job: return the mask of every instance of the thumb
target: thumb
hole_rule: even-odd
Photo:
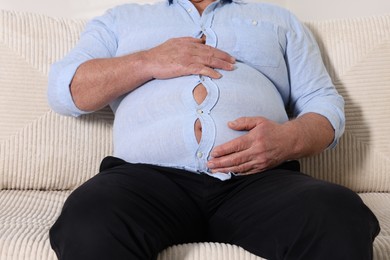
[[[259,122],[260,124],[261,118],[257,117],[242,117],[230,122],[229,120],[228,125],[229,127],[234,130],[241,131],[246,130],[248,131],[252,129],[257,126]]]

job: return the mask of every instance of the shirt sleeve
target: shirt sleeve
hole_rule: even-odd
[[[89,60],[99,58],[107,58],[115,56],[117,45],[117,41],[114,24],[114,17],[111,10],[104,15],[94,19],[89,22],[76,45],[63,59],[55,63],[51,66],[49,74],[47,95],[50,107],[56,112],[63,115],[74,116],[76,117],[90,112],[80,110],[74,103],[70,90],[70,85],[74,75],[81,64]]]
[[[343,133],[345,126],[344,103],[344,99],[337,91],[327,71],[323,62],[318,44],[309,30],[290,13],[289,29],[287,35],[286,60],[289,72],[291,93],[290,102],[290,108],[296,118],[310,112],[319,114],[327,118],[333,127],[335,132],[335,137],[329,148],[334,147]]]

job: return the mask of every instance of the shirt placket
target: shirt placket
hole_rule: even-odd
[[[213,119],[211,115],[211,111],[218,101],[219,97],[219,88],[213,81],[211,78],[205,76],[199,75],[196,85],[201,84],[207,89],[207,95],[205,99],[200,105],[195,102],[191,102],[188,104],[194,112],[195,116],[200,122],[202,126],[202,137],[193,155],[199,172],[207,172],[208,170],[206,166],[211,151],[214,145],[216,136],[216,127]],[[205,35],[206,37],[206,44],[215,48],[217,44],[217,37],[212,27],[215,10],[219,3],[215,2],[209,5],[200,16],[198,12],[191,2],[187,0],[188,1],[179,0],[181,5],[187,12],[195,24],[197,29],[193,33],[193,37],[199,38]],[[191,95],[193,95],[192,90],[191,88]]]

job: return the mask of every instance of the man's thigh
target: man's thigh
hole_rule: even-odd
[[[361,246],[368,254],[371,236],[366,228],[369,219],[374,220],[370,212],[355,193],[344,187],[315,179],[299,172],[278,169],[260,174],[235,178],[233,186],[225,196],[223,201],[210,219],[209,225],[210,229],[209,234],[211,240],[215,241],[235,244],[241,246],[255,254],[270,259],[285,259],[288,255],[293,259],[326,259],[315,255],[318,254],[325,258],[327,253],[333,260],[342,258],[332,258],[332,251],[336,251],[337,245],[343,246],[346,240],[351,241],[349,227],[362,227],[365,233],[358,231],[354,234],[357,240],[362,241]],[[340,232],[340,234],[332,237],[333,231]],[[324,245],[335,248],[329,251]],[[327,252],[320,252],[319,248]],[[329,234],[328,238],[324,234]]]
[[[80,247],[79,243],[86,241],[84,248],[89,247],[98,254],[99,250],[106,252],[112,249],[117,253],[122,250],[122,256],[128,259],[135,259],[131,252],[143,259],[150,259],[155,257],[159,251],[173,244],[197,241],[203,241],[206,227],[203,216],[197,205],[177,183],[174,179],[181,179],[186,180],[186,172],[178,170],[139,164],[129,164],[115,158],[108,158],[103,161],[100,173],[85,183],[73,192],[65,203],[61,216],[53,228],[53,235],[54,247],[68,246],[74,241],[75,246]],[[188,180],[188,185],[197,185]]]

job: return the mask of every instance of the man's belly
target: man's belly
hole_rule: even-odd
[[[221,71],[223,78],[214,80],[197,76],[180,77],[168,80],[153,80],[129,94],[121,101],[116,111],[114,127],[114,155],[130,162],[137,163],[146,163],[190,169],[197,171],[208,171],[205,167],[210,152],[213,147],[231,140],[245,134],[245,131],[235,131],[228,128],[227,123],[240,117],[248,117],[261,116],[281,123],[288,120],[282,99],[273,84],[263,75],[245,64],[237,63],[234,71]]]

